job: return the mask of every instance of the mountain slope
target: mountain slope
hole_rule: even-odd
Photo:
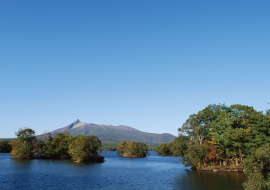
[[[88,123],[84,122],[80,122],[80,120],[76,120],[76,121],[65,127],[57,129],[51,132],[52,136],[54,136],[58,133],[63,133],[64,131],[68,131],[73,135],[93,135],[97,136],[100,140],[105,141],[113,141],[115,142],[125,140],[127,139],[131,141],[133,140],[136,141],[151,143],[162,143],[169,142],[173,141],[176,137],[176,136],[166,133],[160,134],[149,133],[143,132],[128,126],[119,125],[119,126],[108,125],[98,124]]]

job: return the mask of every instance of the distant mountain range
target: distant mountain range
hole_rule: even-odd
[[[159,134],[149,133],[143,132],[131,127],[122,125],[116,126],[111,125],[97,124],[82,122],[79,119],[65,127],[57,129],[51,132],[52,136],[54,136],[58,133],[62,133],[66,131],[69,131],[71,135],[93,135],[97,136],[100,140],[104,142],[108,141],[117,142],[124,140],[128,140],[132,141],[132,140],[140,142],[151,143],[161,143],[172,142],[176,137],[176,136],[166,133]]]

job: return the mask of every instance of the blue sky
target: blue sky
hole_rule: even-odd
[[[30,1],[0,1],[0,138],[15,137],[15,131],[23,127],[31,127],[38,134],[68,125],[77,119],[90,123],[120,125],[127,125],[146,132],[178,134],[177,130],[191,114],[196,113],[210,104],[242,104],[252,106],[260,112],[270,108],[266,102],[270,102],[269,89],[270,51],[270,1],[234,1],[185,1],[131,0],[77,1],[62,0]]]

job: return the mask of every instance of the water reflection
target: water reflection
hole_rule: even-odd
[[[150,156],[146,158],[134,159],[123,158],[117,155],[116,152],[109,152],[103,151],[102,153],[105,158],[105,163],[76,163],[69,160],[24,160],[10,159],[9,154],[0,154],[0,178],[2,183],[0,183],[0,189],[181,189],[185,190],[200,189],[242,189],[241,184],[246,177],[243,173],[237,172],[233,173],[229,172],[213,172],[193,171],[185,167],[179,162],[177,158],[167,156],[163,157],[159,156],[154,152],[150,152]]]
[[[233,189],[242,189],[242,188],[241,184],[246,180],[247,176],[242,172],[217,172],[201,171],[197,171],[187,170],[184,174],[182,173],[177,176],[177,174],[175,179],[177,182],[178,189],[184,189],[199,190],[197,189],[203,190],[218,189],[222,190]]]

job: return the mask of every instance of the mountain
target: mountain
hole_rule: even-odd
[[[160,143],[171,142],[177,137],[168,133],[159,134],[149,133],[143,132],[128,126],[121,125],[117,126],[100,124],[97,124],[82,122],[79,119],[65,127],[57,129],[51,132],[52,136],[54,136],[58,133],[62,133],[66,131],[69,131],[71,135],[94,135],[98,137],[101,141],[111,141],[116,142],[129,139],[128,140],[132,141],[132,140],[141,142],[150,143]]]

